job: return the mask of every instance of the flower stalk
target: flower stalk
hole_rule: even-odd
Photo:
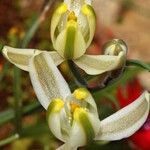
[[[21,70],[16,67],[14,67],[14,85],[13,83],[14,87],[14,95],[15,101],[14,105],[15,113],[15,122],[16,132],[19,133],[21,132],[22,124],[22,119],[21,121],[22,117],[22,101],[21,94],[22,96],[21,83]]]
[[[0,147],[1,147],[14,141],[18,139],[19,139],[19,135],[17,134],[15,134],[5,139],[0,141]]]
[[[135,66],[140,67],[150,72],[150,64],[145,63],[139,60],[127,60],[126,65],[129,66]]]

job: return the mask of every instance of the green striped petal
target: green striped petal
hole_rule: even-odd
[[[74,21],[72,20],[67,23],[67,27],[59,34],[56,40],[56,42],[55,47],[59,54],[63,57],[67,59],[73,59],[73,58],[75,59],[81,56],[85,53],[86,49],[86,47],[84,39],[81,33],[78,29],[77,23]]]
[[[94,10],[91,5],[86,5],[88,4],[84,5],[83,6],[81,9],[82,14],[86,17],[88,26],[89,26],[89,33],[87,34],[85,34],[86,48],[88,48],[92,41],[94,36],[96,24],[96,15]],[[84,29],[87,30],[87,28]]]
[[[64,112],[63,107],[64,109],[64,101],[60,99],[54,99],[56,100],[52,100],[52,101],[49,105],[48,109],[47,110],[47,119],[49,127],[51,131],[54,135],[55,136],[59,139],[64,142],[66,142],[65,135],[64,133],[63,135],[62,124],[63,123],[64,123],[63,121],[66,115]],[[65,123],[67,123],[66,121]]]
[[[72,133],[70,134],[72,134],[70,138],[74,138],[78,135],[74,136],[75,133],[76,135],[76,130],[73,128],[77,128],[76,126],[80,127],[80,125],[84,133],[85,139],[84,143],[83,141],[81,142],[85,144],[92,141],[95,136],[95,133],[92,125],[90,121],[87,113],[84,109],[80,108],[76,108],[75,112],[74,113],[74,121],[75,121],[72,128]],[[82,144],[78,144],[80,145],[78,146],[82,146]],[[76,139],[72,140],[73,141]]]
[[[98,117],[98,113],[96,104],[94,99],[89,91],[85,88],[80,88],[76,89],[73,93],[71,97],[68,98],[75,102],[77,102],[78,105],[80,105],[80,107],[86,107],[91,113],[97,117]]]
[[[60,140],[64,142],[66,142],[65,138],[62,133],[61,129],[61,125],[62,123],[60,117],[60,113],[63,113],[61,112],[59,113],[51,113],[53,114],[49,115],[48,120],[48,125],[50,129],[54,136],[58,138]]]
[[[102,73],[118,69],[122,67],[125,63],[126,57],[126,53],[122,51],[123,52],[120,52],[118,56],[102,55],[84,55],[78,59],[73,61],[88,74],[91,75],[95,75],[102,74]]]
[[[150,95],[148,92],[144,92],[139,98],[129,105],[120,110],[114,114],[101,121],[99,133],[96,137],[95,140],[103,140],[110,141],[119,140],[123,138],[126,138],[132,135],[133,134],[143,125],[147,118],[149,113],[150,99]]]
[[[60,21],[63,16],[67,11],[67,9],[68,9],[66,4],[65,3],[61,3],[56,9],[53,14],[51,21],[51,30],[50,28],[51,32],[51,38],[54,48],[56,47],[55,44],[56,42],[55,41],[57,37],[57,36],[59,33],[58,25]]]
[[[30,58],[37,55],[41,53],[42,51],[35,49],[25,49],[13,48],[8,46],[4,46],[3,50],[2,51],[5,58],[18,67],[23,70],[28,71],[28,66]],[[49,53],[54,61],[56,65],[58,65],[62,63],[63,62],[63,58],[61,57],[60,56],[57,52],[53,51],[51,52],[49,52]]]
[[[96,116],[94,117],[98,117],[98,112],[97,107],[95,101],[93,97],[89,91],[87,91],[88,93],[88,95],[86,99],[84,100],[89,104],[88,107],[89,111],[94,115]]]
[[[83,146],[92,141],[95,136],[99,130],[99,126],[100,122],[98,118],[94,115],[86,111],[85,109],[81,108],[76,108],[76,109],[74,113],[74,119],[73,124],[71,129],[69,138],[67,142],[66,143],[66,147],[68,147],[68,150],[76,149],[77,148]]]
[[[60,5],[58,7],[54,12],[51,23],[51,37],[54,48],[57,50],[60,55],[66,59],[76,59],[80,57],[85,53],[88,46],[90,45],[94,35],[96,22],[96,19],[94,11],[90,4],[92,3],[89,1],[79,1],[73,0],[75,1],[66,1]]]
[[[70,90],[68,86],[68,85],[59,71],[53,61],[50,54],[47,52],[43,52],[31,58],[29,64],[29,71],[32,84],[34,88],[36,94],[40,102],[45,109],[47,109],[48,106],[52,99],[58,99],[56,98],[64,99],[69,95],[71,94]]]
[[[38,50],[32,49],[23,49],[13,48],[8,46],[4,46],[4,47],[2,51],[5,58],[18,67],[23,70],[28,71],[28,67],[29,59],[33,56],[38,54],[42,51]]]
[[[58,150],[75,150],[79,147],[86,145],[87,143],[92,141],[95,135],[95,133],[92,125],[93,125],[90,121],[88,114],[86,111],[80,108],[78,109],[76,109],[74,121],[71,129],[69,137],[66,143],[57,149]]]

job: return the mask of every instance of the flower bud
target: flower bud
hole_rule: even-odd
[[[127,49],[128,49],[126,44],[123,40],[119,39],[114,39],[112,40],[111,40],[104,44],[103,49],[105,54],[108,55],[118,55],[121,51],[125,53],[127,53]]]
[[[121,39],[115,39],[111,40],[104,44],[103,49],[105,55],[109,55],[116,56],[120,55],[122,52],[122,56],[125,56],[123,57],[122,58],[122,63],[120,65],[119,69],[114,70],[108,73],[107,78],[105,81],[105,86],[115,80],[119,78],[122,74],[125,69],[126,60],[126,56],[128,48],[125,42]]]
[[[56,9],[53,14],[51,22],[51,37],[53,45],[56,51],[63,57],[67,59],[75,59],[81,57],[85,52],[88,46],[90,45],[94,35],[95,29],[96,20],[95,13],[92,7],[89,2],[85,2],[82,0],[78,0],[68,1],[68,3],[67,0],[65,2],[60,4]]]

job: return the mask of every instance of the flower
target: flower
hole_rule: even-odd
[[[64,144],[56,150],[76,150],[77,148],[85,145],[93,140],[103,140],[110,141],[119,140],[130,136],[140,128],[145,121],[149,113],[149,103],[150,97],[149,93],[145,91],[139,98],[129,105],[112,115],[101,121],[99,119],[96,105],[94,100],[89,91],[82,88],[76,89],[72,94],[67,83],[59,71],[57,67],[62,62],[67,59],[71,59],[82,69],[87,73],[93,75],[102,73],[121,68],[125,65],[127,46],[122,40],[115,39],[107,43],[105,48],[105,55],[97,55],[93,56],[84,54],[86,49],[90,44],[94,34],[95,22],[94,10],[92,9],[90,0],[65,0],[55,11],[52,18],[51,31],[51,38],[56,51],[50,52],[31,49],[17,49],[6,46],[3,49],[4,56],[11,62],[20,68],[29,72],[31,81],[36,94],[41,104],[47,111],[47,119],[50,130],[57,138],[64,142]]]
[[[134,81],[128,82],[125,86],[125,90],[126,94],[123,94],[123,88],[119,87],[117,91],[117,98],[121,107],[124,107],[131,103],[141,94],[143,90],[141,85],[137,79],[132,80]],[[148,119],[140,130],[134,134],[129,138],[135,145],[137,147],[141,149],[142,150],[149,150],[150,148],[150,116],[149,114]]]
[[[130,139],[135,145],[135,147],[137,147],[141,149],[142,150],[149,150],[150,148],[150,116],[149,114],[148,119],[145,123],[143,127],[137,132],[130,137]]]
[[[75,64],[85,71],[87,74],[92,75],[102,74],[103,73],[122,68],[125,64],[127,47],[125,43],[120,39],[114,39],[106,44],[105,50],[106,50],[104,55],[89,55],[85,54],[86,50],[90,45],[94,35],[95,30],[96,18],[94,10],[91,4],[91,0],[64,0],[64,2],[59,5],[54,12],[51,21],[51,38],[53,46],[56,51],[49,52],[49,53],[57,66],[66,60],[73,60]],[[6,58],[11,62],[20,68],[24,70],[28,71],[29,59],[34,56],[42,52],[41,50],[31,49],[22,49],[12,48],[6,45],[3,49],[3,53]]]
[[[140,96],[143,90],[142,87],[137,79],[135,79],[132,81],[127,82],[127,83],[124,88],[122,87],[118,87],[117,92],[117,99],[121,108],[122,108],[133,102],[134,100]]]
[[[150,96],[149,93],[145,91],[139,98],[129,105],[101,121],[99,119],[96,105],[94,100],[89,91],[83,88],[76,89],[72,94],[68,85],[59,71],[51,57],[48,52],[43,52],[31,58],[29,62],[29,72],[31,80],[33,86],[39,101],[42,105],[47,111],[47,119],[49,127],[52,133],[60,140],[65,144],[58,148],[58,150],[76,150],[77,148],[85,145],[93,140],[103,140],[110,141],[119,140],[130,136],[138,130],[146,120],[149,113],[149,100]]]

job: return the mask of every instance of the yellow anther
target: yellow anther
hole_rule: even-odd
[[[78,104],[74,103],[70,103],[71,111],[72,112],[76,111],[75,110],[75,109],[80,107]]]
[[[62,13],[66,12],[68,9],[66,4],[64,3],[63,3],[57,8],[57,12],[61,14]]]
[[[49,117],[50,116],[55,113],[59,113],[64,106],[64,101],[62,99],[58,98],[53,100],[52,100],[48,107],[47,112],[47,120]]]
[[[59,99],[55,99],[54,102],[53,112],[59,112],[64,106],[64,101],[63,100],[58,98]]]
[[[91,13],[89,9],[88,4],[87,6],[86,4],[82,6],[82,9],[81,9],[84,14],[87,15]]]
[[[85,100],[87,98],[88,94],[89,93],[85,90],[87,89],[82,88],[78,88],[80,89],[76,89],[73,94],[76,99],[81,100]]]
[[[76,18],[75,14],[73,10],[69,15],[68,18],[68,20],[72,20],[77,21],[77,16]]]
[[[82,108],[76,108],[73,114],[73,116],[74,120],[78,121],[81,114],[85,114],[86,112],[86,110]]]
[[[77,22],[73,20],[68,20],[67,25],[67,27],[72,27],[77,28]]]

